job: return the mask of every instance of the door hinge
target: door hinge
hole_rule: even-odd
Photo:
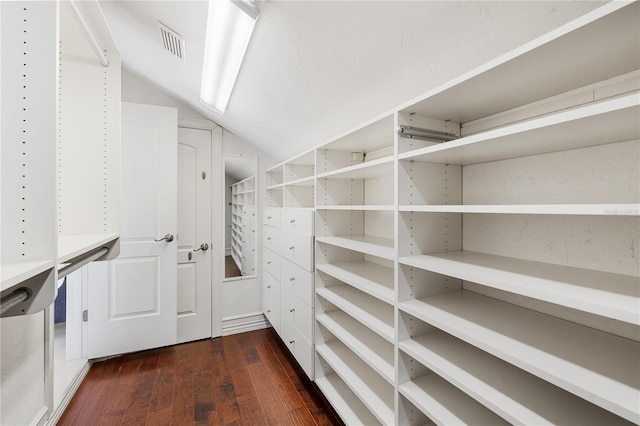
[[[83,322],[88,322],[88,310],[83,310],[82,314],[82,318]]]

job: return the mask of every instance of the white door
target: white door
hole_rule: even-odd
[[[121,222],[120,255],[116,260],[90,264],[88,280],[88,357],[93,358],[175,344],[177,340],[176,308],[177,304],[176,282],[177,243],[175,239],[156,241],[166,235],[175,236],[177,232],[177,213],[176,209],[177,189],[177,112],[173,108],[127,103],[122,102],[122,143]]]
[[[212,243],[211,238],[212,214],[211,131],[183,128],[178,128],[178,229],[177,236],[178,254],[177,327],[177,339],[179,343],[211,337],[212,277]]]

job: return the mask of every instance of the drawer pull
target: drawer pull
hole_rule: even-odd
[[[270,265],[272,262],[271,261],[267,261],[267,265]]]
[[[267,285],[267,289],[270,289],[272,286],[271,285]]]
[[[273,218],[271,216],[267,216],[267,220],[271,220]]]
[[[290,308],[289,312],[291,313],[295,312],[295,308]]]
[[[269,309],[265,312],[270,313],[271,313],[271,310]]]
[[[289,222],[291,224],[293,224],[297,221],[295,219],[291,219]]]
[[[297,279],[295,277],[291,277],[289,280],[291,282],[293,282]]]
[[[267,237],[267,241],[270,241],[272,238],[273,237]]]
[[[295,247],[294,246],[290,246],[289,249],[290,250],[294,250]]]
[[[295,340],[289,340],[290,345],[291,344],[294,344],[295,342]]]

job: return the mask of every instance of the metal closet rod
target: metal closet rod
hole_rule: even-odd
[[[85,35],[98,60],[102,66],[107,67],[109,66],[109,61],[106,54],[104,50],[101,49],[89,26],[82,15],[75,1],[73,0],[68,0],[70,6],[76,20],[78,24],[79,24]]]
[[[15,290],[8,295],[0,299],[0,316],[13,307],[29,299],[33,294],[32,290],[26,287],[22,287]],[[106,247],[104,247],[99,250],[77,260],[77,261],[62,268],[58,272],[58,279],[63,278],[70,273],[93,261],[102,256],[107,254],[110,250]]]

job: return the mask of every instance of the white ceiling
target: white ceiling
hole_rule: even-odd
[[[276,159],[283,160],[326,141],[412,98],[593,9],[604,2],[567,1],[266,1],[258,21],[226,113],[222,117],[199,104],[199,94],[208,2],[204,1],[150,1],[102,1],[103,10],[122,55],[123,66]],[[155,20],[159,20],[186,38],[187,63],[181,62],[163,50]]]

